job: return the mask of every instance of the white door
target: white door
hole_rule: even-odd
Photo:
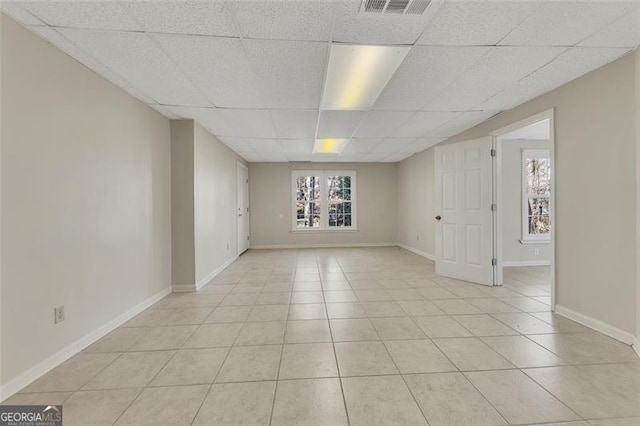
[[[249,228],[249,190],[248,169],[243,164],[237,163],[237,219],[238,241],[238,253],[239,255],[245,252],[249,247]]]
[[[436,256],[436,274],[444,276],[487,285],[494,285],[492,225],[492,172],[491,139],[488,137],[474,140],[441,146],[435,148],[435,214]]]

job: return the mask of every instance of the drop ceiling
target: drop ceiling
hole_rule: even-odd
[[[337,161],[396,162],[432,146],[501,112],[520,104],[606,64],[635,49],[640,42],[640,3],[636,1],[432,0],[423,15],[361,13],[361,0],[167,1],[26,1],[2,1],[2,10],[57,47],[169,118],[193,118],[248,161]],[[410,46],[410,51],[370,110],[324,110],[320,108],[331,43]],[[352,138],[341,155],[313,154],[314,137]]]

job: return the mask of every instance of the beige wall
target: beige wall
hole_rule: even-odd
[[[198,285],[204,285],[220,267],[233,260],[237,255],[236,175],[237,162],[247,163],[210,133],[199,125],[195,123],[194,138],[195,145],[194,150],[195,160],[194,165],[195,213],[195,278]]]
[[[435,253],[435,231],[434,226],[435,208],[434,187],[435,183],[434,166],[434,148],[419,153],[400,163],[398,170],[398,238],[397,242],[406,246],[433,257]]]
[[[41,362],[78,341],[154,295],[170,287],[170,145],[168,120],[1,14],[2,38],[2,125],[2,232],[1,345],[2,359],[0,383],[4,386]],[[53,307],[65,305],[67,319],[56,326],[53,322]]]
[[[635,333],[636,241],[636,138],[635,57],[631,54],[511,110],[503,113],[447,141],[452,142],[472,139],[488,135],[492,131],[551,108],[555,107],[556,209],[556,266],[557,304],[630,333]],[[416,206],[399,206],[404,209]]]
[[[392,163],[249,163],[251,216],[251,247],[321,245],[345,245],[394,243],[396,239],[397,207],[397,164]],[[292,218],[291,170],[316,170],[318,169],[333,170],[355,170],[357,174],[357,186],[358,232],[337,232],[333,231],[317,232],[291,232]]]
[[[195,261],[195,245],[194,204],[195,200],[194,189],[194,120],[171,120],[171,227],[172,243],[171,247],[172,283],[175,289],[183,288],[193,290],[196,282]]]
[[[550,149],[549,141],[533,140],[502,140],[502,197],[499,208],[502,213],[502,246],[503,252],[502,261],[515,266],[521,265],[527,262],[551,262],[551,244],[547,243],[531,244],[521,244],[522,235],[522,177],[523,173],[522,164],[522,149]]]
[[[171,120],[172,172],[172,282],[174,291],[194,291],[208,282],[218,270],[237,256],[236,181],[236,169],[238,161],[246,165],[246,162],[204,128],[192,120]]]
[[[640,356],[640,196],[638,196],[636,205],[637,207],[636,213],[637,217],[636,226],[636,251],[637,249],[636,266],[637,279],[636,286],[636,342],[634,347]],[[636,82],[635,92],[636,96],[636,191],[640,191],[640,49],[635,50]]]

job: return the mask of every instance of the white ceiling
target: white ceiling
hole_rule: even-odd
[[[636,48],[640,42],[640,0],[548,0],[433,0],[422,16],[360,13],[361,0],[258,0],[44,1],[25,0],[0,2],[3,11],[90,68],[170,118],[193,118],[249,161],[399,161],[482,122],[505,109],[509,109],[602,66]],[[320,111],[319,107],[331,42],[414,46],[370,111]],[[353,138],[341,156],[313,155],[312,150],[315,134],[320,137]]]

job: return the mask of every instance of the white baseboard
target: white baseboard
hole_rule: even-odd
[[[435,256],[433,255],[417,249],[406,245],[405,244],[397,243],[397,247],[398,246],[413,253],[421,256],[426,258],[430,260],[435,260]]]
[[[294,249],[317,248],[351,248],[374,247],[390,247],[398,245],[394,243],[339,243],[337,244],[305,244],[283,245],[252,245],[251,249],[254,250],[279,249]]]
[[[16,393],[37,379],[112,331],[127,321],[171,293],[171,286],[164,289],[95,330],[76,341],[39,363],[0,387],[0,401],[4,400]]]
[[[640,356],[639,349],[640,349],[638,340],[634,335],[604,322],[580,313],[560,305],[555,305],[555,313],[577,322],[583,325],[617,340],[628,345],[632,345],[636,353]]]
[[[172,284],[171,289],[171,291],[176,293],[185,292],[192,292],[196,291],[195,289],[195,285],[193,284]]]
[[[535,260],[531,261],[503,261],[502,264],[503,267],[515,267],[536,266],[549,266],[551,265],[551,261],[547,260]]]
[[[640,338],[636,336],[634,336],[632,346],[632,348],[638,356],[639,358],[640,356]]]
[[[197,283],[195,290],[197,291],[205,285],[240,257],[237,255],[227,261],[222,265],[213,271],[204,278]]]

